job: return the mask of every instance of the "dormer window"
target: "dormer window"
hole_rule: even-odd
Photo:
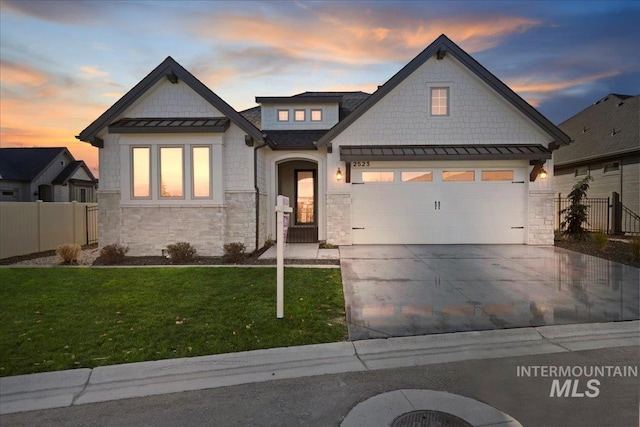
[[[289,121],[289,110],[278,110],[277,113],[278,121],[281,122],[285,122]]]
[[[320,109],[311,109],[310,112],[310,117],[312,122],[317,122],[322,121],[322,110]]]
[[[298,109],[294,110],[294,121],[298,122],[303,121],[305,121],[305,110],[303,109]]]

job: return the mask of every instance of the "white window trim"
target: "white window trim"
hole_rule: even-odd
[[[294,109],[294,115],[293,113],[294,122],[305,122],[306,120],[306,109]],[[299,120],[298,118],[297,120],[296,113],[301,112],[303,113],[303,119]]]
[[[289,122],[290,120],[290,111],[287,109],[277,109],[276,114],[277,123],[278,122]],[[288,119],[284,120],[280,118],[280,113],[282,112],[286,112],[287,114],[287,118]]]
[[[212,155],[213,151],[211,145],[190,145],[190,157],[191,167],[190,171],[191,179],[191,200],[211,200],[213,197],[213,162]],[[207,148],[209,151],[209,196],[195,196],[195,183],[196,175],[195,177],[194,158],[194,148]]]

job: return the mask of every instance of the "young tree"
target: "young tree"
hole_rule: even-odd
[[[583,202],[586,197],[587,190],[589,189],[589,183],[592,179],[589,175],[574,185],[573,190],[569,193],[570,205],[559,213],[566,215],[565,220],[561,223],[561,227],[564,229],[564,233],[577,240],[584,240],[587,236],[587,231],[583,228],[583,224],[588,222],[588,207]]]

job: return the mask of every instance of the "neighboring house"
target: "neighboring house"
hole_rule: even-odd
[[[61,147],[54,148],[0,148],[0,201],[29,202],[40,200],[47,202],[94,202],[98,181],[83,161],[76,161],[68,149]]]
[[[614,94],[610,94],[602,99],[560,124],[559,127],[574,140],[573,144],[561,148],[554,153],[554,191],[563,197],[567,196],[576,182],[588,175],[594,178],[587,193],[589,198],[600,198],[611,197],[613,192],[619,192],[621,203],[636,214],[640,214],[640,95],[633,96]]]
[[[177,241],[190,241],[201,254],[220,255],[226,242],[241,242],[250,250],[261,247],[267,238],[275,238],[275,201],[278,194],[288,195],[294,209],[289,230],[292,241],[319,240],[338,245],[369,243],[472,243],[553,244],[554,211],[552,177],[540,172],[552,170],[551,152],[571,139],[443,34],[372,95],[361,92],[307,92],[292,96],[257,96],[258,107],[239,113],[169,57],[76,137],[100,148],[100,245],[119,243],[129,245],[131,255],[159,255],[166,246]]]

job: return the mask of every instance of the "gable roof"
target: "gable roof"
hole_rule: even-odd
[[[142,80],[99,117],[79,134],[76,138],[82,141],[91,143],[92,146],[103,147],[103,141],[97,136],[99,132],[120,116],[129,107],[161,79],[166,77],[173,83],[177,83],[178,79],[184,81],[187,85],[249,135],[259,141],[263,139],[262,134],[257,128],[195,77],[169,56]]]
[[[63,170],[52,182],[52,184],[64,184],[68,182],[78,170],[78,169],[83,168],[84,170],[94,183],[98,181],[86,165],[84,161],[74,161],[69,164]]]
[[[554,162],[555,166],[567,165],[636,152],[640,152],[640,95],[634,96],[614,94],[610,94],[565,121],[558,126],[575,140],[571,145],[561,148],[554,153]]]
[[[41,148],[0,148],[0,175],[3,180],[27,182],[31,182],[36,178],[62,153],[67,152],[71,158],[73,158],[66,147],[45,147]]]
[[[435,55],[439,58],[443,58],[447,53],[451,55],[490,87],[538,126],[555,139],[548,147],[553,150],[562,144],[568,144],[572,141],[568,136],[535,109],[446,36],[442,34],[432,43],[362,103],[348,116],[337,124],[318,141],[318,147],[330,145],[331,141],[415,71],[428,60]]]

